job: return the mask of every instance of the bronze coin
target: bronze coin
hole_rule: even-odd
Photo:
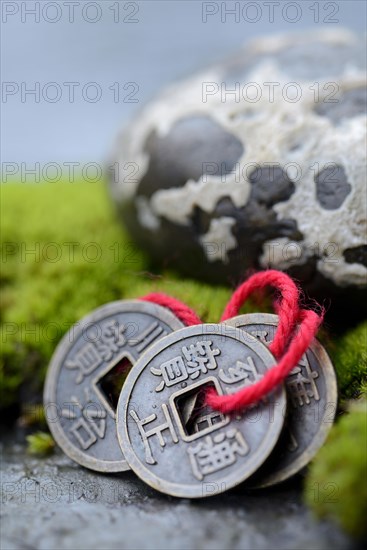
[[[56,442],[70,458],[85,467],[102,472],[119,472],[129,469],[118,443],[116,429],[116,407],[120,391],[129,370],[149,346],[158,339],[185,325],[167,309],[149,302],[137,301],[116,301],[105,305],[95,310],[73,326],[63,338],[57,347],[49,366],[44,389],[44,406],[46,418],[51,432]]]
[[[299,363],[292,369],[285,382],[288,400],[288,410],[284,428],[277,444],[269,458],[249,481],[252,486],[265,487],[279,483],[289,478],[304,468],[312,459],[324,443],[333,423],[337,406],[337,385],[335,372],[331,361],[324,347],[315,339]],[[229,326],[240,328],[267,345],[272,342],[278,323],[278,316],[273,314],[251,314],[241,315],[225,322]]]
[[[174,496],[193,498],[215,495],[235,486],[254,473],[270,454],[276,443],[283,426],[286,407],[286,396],[283,388],[278,388],[266,401],[231,415],[225,415],[213,410],[205,405],[205,395],[208,388],[213,387],[221,394],[230,394],[260,378],[276,360],[263,344],[243,331],[234,329],[223,324],[186,327],[167,336],[154,344],[141,358],[129,374],[120,396],[117,411],[117,429],[120,444],[125,457],[133,471],[144,481],[155,489]]]

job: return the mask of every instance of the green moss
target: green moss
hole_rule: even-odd
[[[27,450],[29,454],[41,456],[46,456],[52,453],[54,449],[55,445],[54,441],[52,437],[49,433],[37,432],[37,433],[30,435],[26,437],[28,446]]]
[[[367,453],[366,439],[367,433],[367,401],[362,399],[352,403],[348,414],[344,415],[332,429],[329,438],[311,466],[309,474],[306,480],[305,491],[306,501],[317,516],[330,518],[338,522],[347,532],[356,537],[362,537],[367,535],[367,492],[366,475]]]
[[[367,322],[365,322],[346,333],[343,337],[339,338],[334,344],[330,346],[330,352],[333,360],[337,375],[339,389],[341,396],[348,399],[358,397],[360,393],[366,393],[367,387]]]
[[[82,183],[78,184],[59,183],[55,184],[8,184],[1,187],[1,249],[2,253],[0,327],[2,350],[0,363],[2,406],[12,405],[40,392],[48,362],[58,341],[71,325],[97,306],[116,299],[135,298],[153,291],[170,293],[193,307],[203,319],[217,321],[230,293],[229,289],[222,287],[213,288],[190,280],[183,281],[171,273],[149,273],[147,260],[126,235],[116,218],[103,184]],[[22,386],[26,390],[20,396]]]

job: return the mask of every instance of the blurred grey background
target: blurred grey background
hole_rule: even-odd
[[[365,32],[367,3],[363,0],[312,1],[302,0],[296,2],[280,1],[203,2],[196,0],[146,0],[133,2],[110,0],[91,2],[86,1],[24,2],[1,0],[1,32],[2,91],[1,106],[2,162],[26,163],[71,162],[103,162],[119,128],[147,101],[165,85],[225,57],[254,36],[326,26],[346,27],[359,32]]]

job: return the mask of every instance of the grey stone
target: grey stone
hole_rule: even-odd
[[[339,28],[296,34],[273,36],[257,39],[227,61],[168,89],[146,107],[118,139],[111,161],[121,168],[128,162],[136,163],[137,181],[124,181],[122,172],[111,179],[110,191],[126,226],[139,245],[146,249],[154,260],[179,269],[185,274],[209,281],[237,283],[243,279],[248,269],[275,268],[289,272],[298,278],[306,291],[321,299],[329,297],[348,304],[352,298],[358,306],[366,302],[367,270],[362,261],[349,262],[349,250],[366,246],[366,148],[365,39]],[[253,101],[247,88],[250,84],[260,95]],[[297,101],[291,100],[296,89]],[[272,94],[269,83],[274,85]]]
[[[2,448],[1,474],[2,478],[1,550],[15,550],[123,549],[164,550],[201,549],[262,550],[324,549],[347,550],[355,548],[355,544],[333,524],[324,521],[317,522],[302,502],[299,482],[271,491],[245,492],[243,488],[203,501],[193,501],[164,496],[145,485],[130,472],[108,476],[88,471],[78,466],[60,452],[47,459],[32,458],[26,455],[24,447],[9,440]]]
[[[346,262],[351,263],[358,263],[363,265],[367,267],[367,245],[363,245],[361,246],[347,249],[344,251],[344,255]]]
[[[212,163],[219,164],[221,175],[230,173],[243,153],[244,148],[240,141],[232,134],[228,133],[209,117],[189,117],[176,122],[167,136],[161,138],[154,133],[148,137],[144,148],[150,159],[148,170],[139,183],[137,194],[149,197],[157,190],[157,181],[160,189],[166,189],[184,186],[189,179],[196,181],[205,173]]]
[[[345,91],[341,96],[340,99],[334,102],[324,102],[317,105],[315,110],[319,115],[329,117],[333,122],[337,124],[341,122],[346,118],[350,118],[354,116],[366,114],[367,102],[367,91],[366,87],[362,86],[361,87]]]
[[[352,189],[351,185],[348,183],[346,173],[342,166],[329,166],[320,171],[315,177],[317,198],[322,207],[328,210],[332,210],[340,208]]]
[[[267,207],[271,207],[275,204],[289,199],[295,190],[295,186],[284,170],[276,166],[270,166],[260,166],[253,171],[249,176],[249,180],[251,184],[250,200],[265,204]]]
[[[293,35],[289,37],[293,42],[290,48],[286,36],[269,37],[269,43],[273,43],[273,47],[258,48],[250,58],[245,55],[247,47],[226,64],[225,79],[234,82],[249,80],[250,71],[262,62],[279,64],[285,73],[297,80],[323,80],[326,75],[340,75],[340,69],[350,64],[352,59],[353,65],[361,69],[365,67],[366,60],[365,53],[358,40],[343,40],[343,31],[338,35],[325,30],[315,33],[311,32],[307,33],[309,39],[302,40]],[[326,47],[326,40],[329,36],[328,42],[332,47]],[[263,44],[267,45],[264,39]],[[256,43],[261,44],[262,40]]]

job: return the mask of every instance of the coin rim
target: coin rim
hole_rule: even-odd
[[[284,386],[278,388],[278,400],[282,406],[282,411],[279,415],[275,415],[275,419],[272,430],[267,433],[264,439],[252,458],[251,463],[256,463],[241,476],[239,472],[229,475],[225,482],[226,488],[204,496],[202,489],[202,482],[196,484],[184,485],[164,480],[153,473],[138,458],[131,443],[127,428],[127,413],[128,407],[124,405],[129,402],[135,384],[144,370],[156,356],[172,344],[177,343],[185,337],[208,335],[212,334],[216,336],[220,335],[229,337],[241,342],[239,331],[227,326],[223,334],[223,324],[215,324],[211,323],[186,327],[174,332],[158,341],[142,355],[128,375],[118,401],[116,421],[118,438],[122,451],[131,468],[137,476],[154,489],[172,496],[184,498],[201,498],[207,496],[217,495],[237,485],[252,475],[262,464],[272,451],[278,440],[283,427],[287,402]],[[267,347],[256,338],[249,334],[252,347],[268,368],[274,365],[275,359]],[[263,460],[259,460],[263,451],[264,441],[269,445],[269,450]],[[206,332],[203,331],[203,327],[209,327]]]
[[[135,300],[118,300],[100,306],[75,323],[63,337],[57,345],[48,367],[45,380],[43,396],[44,411],[48,405],[57,404],[56,396],[57,392],[57,385],[61,369],[65,359],[71,348],[80,336],[85,326],[99,322],[110,315],[122,313],[144,313],[156,318],[165,323],[174,331],[184,327],[184,323],[170,310],[152,302]],[[66,436],[60,424],[58,415],[56,422],[49,422],[46,414],[46,421],[53,437],[58,445],[67,456],[82,466],[95,471],[106,473],[114,473],[130,470],[129,465],[124,457],[120,460],[116,461],[104,460],[89,456],[74,445]],[[71,342],[69,337],[72,332],[73,336]]]
[[[314,339],[308,349],[314,354],[322,369],[326,372],[325,380],[326,396],[326,403],[335,403],[335,408],[331,421],[323,422],[326,416],[330,419],[330,412],[325,411],[319,424],[320,428],[316,435],[309,446],[305,450],[294,462],[275,473],[269,474],[256,484],[256,487],[263,488],[275,485],[288,479],[303,469],[314,457],[325,442],[334,420],[336,413],[338,395],[337,390],[337,380],[335,371],[332,362],[325,349],[318,340]],[[279,316],[275,314],[265,313],[250,313],[237,316],[224,322],[224,324],[241,329],[247,332],[244,327],[253,324],[278,326]],[[236,320],[247,323],[243,325],[235,324]],[[290,406],[288,411],[292,411]]]

